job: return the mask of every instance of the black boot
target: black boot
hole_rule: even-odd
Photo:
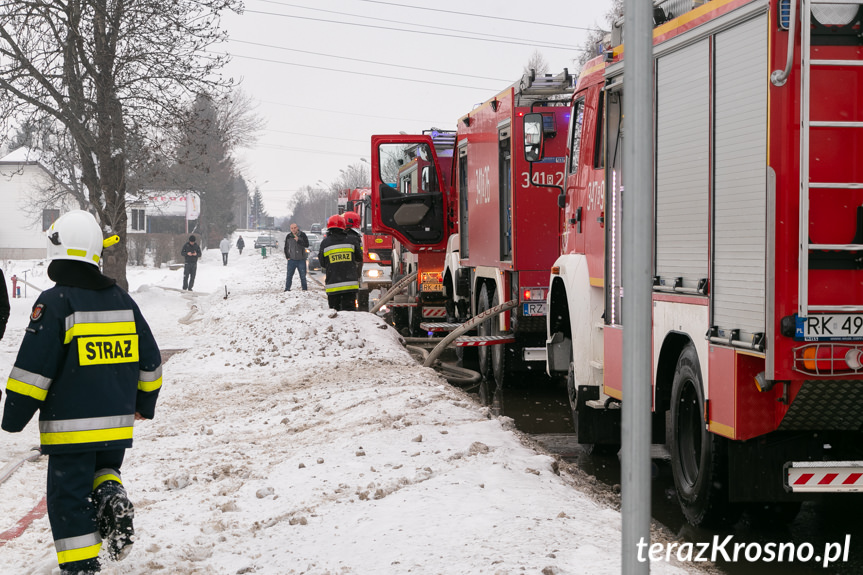
[[[96,575],[101,571],[100,564],[97,558],[93,558],[89,560],[68,562],[61,565],[61,575]]]
[[[100,534],[107,546],[109,557],[115,561],[121,560],[127,556],[134,541],[134,530],[133,526],[134,508],[122,485],[114,481],[105,481],[94,491],[94,501],[96,508],[98,525]]]

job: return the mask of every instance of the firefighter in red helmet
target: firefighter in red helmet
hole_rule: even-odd
[[[346,211],[343,215],[345,220],[347,237],[359,247],[362,254],[362,237],[361,233],[357,231],[360,227],[361,223],[359,214],[353,211]],[[360,290],[363,290],[362,279],[363,258],[361,256],[356,263],[358,280],[360,285]],[[362,301],[367,301],[368,298],[358,298]],[[365,309],[361,311],[368,311],[367,304]]]
[[[320,245],[319,257],[322,267],[326,273],[325,289],[328,299],[329,307],[335,310],[356,311],[356,295],[359,288],[359,277],[357,273],[356,261],[362,261],[362,251],[360,247],[349,239],[346,233],[346,227],[345,218],[340,215],[332,215],[327,222],[328,233]]]

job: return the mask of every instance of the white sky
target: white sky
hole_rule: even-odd
[[[260,185],[269,214],[277,216],[287,215],[287,201],[300,186],[328,184],[340,175],[338,170],[369,157],[371,134],[418,133],[428,128],[455,129],[457,118],[519,79],[534,49],[539,49],[549,64],[550,74],[576,69],[575,58],[587,32],[581,29],[602,25],[611,0],[549,0],[533,4],[508,0],[418,0],[410,3],[363,0],[245,0],[246,12],[243,16],[226,15],[222,21],[232,40],[222,48],[235,57],[223,72],[241,83],[241,88],[259,104],[257,111],[268,123],[255,149],[244,150],[238,155],[250,186]],[[494,42],[468,39],[481,33]],[[551,44],[571,47],[567,49],[544,47]]]
[[[246,573],[261,575],[455,575],[599,575],[620,573],[621,517],[609,488],[590,481],[583,472],[562,462],[559,475],[553,471],[554,457],[523,442],[508,418],[489,417],[488,411],[430,369],[420,367],[400,343],[396,332],[370,313],[341,313],[331,318],[321,286],[310,278],[308,291],[283,293],[285,260],[279,252],[265,259],[249,248],[240,257],[233,248],[225,268],[217,248],[203,253],[193,294],[181,291],[182,269],[129,268],[129,286],[162,349],[183,348],[163,365],[163,385],[153,422],[136,422],[134,447],[127,452],[121,475],[136,509],[136,544],[124,562],[110,564],[102,550],[103,575],[232,575]],[[39,512],[18,537],[2,540],[45,496],[46,458],[20,466],[0,488],[0,574],[59,575],[48,519]],[[37,292],[28,287],[27,299],[14,299],[6,336],[0,342],[0,375],[10,372]],[[20,434],[0,433],[0,472],[39,442],[35,418]],[[25,261],[4,263],[7,279],[14,273],[41,287],[51,287],[44,263]],[[653,574],[705,573],[704,563],[652,563]],[[653,540],[675,541],[677,537],[656,527]]]

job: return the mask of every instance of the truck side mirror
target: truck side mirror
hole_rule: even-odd
[[[536,113],[533,113],[524,115],[523,125],[524,131],[524,148],[525,160],[528,162],[533,162],[541,160],[543,156],[543,147],[544,139],[543,118],[542,114]]]

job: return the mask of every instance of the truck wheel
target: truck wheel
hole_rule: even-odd
[[[512,378],[513,360],[512,362],[513,344],[498,344],[491,346],[491,365],[493,374],[499,388],[503,388],[505,384],[509,383]],[[504,335],[499,326],[499,317],[496,317],[491,320],[491,335]],[[491,308],[498,306],[500,304],[497,289],[492,299]]]
[[[674,377],[671,395],[671,456],[672,472],[680,504],[685,517],[692,526],[727,525],[736,520],[739,515],[739,509],[728,504],[728,478],[725,439],[709,432],[706,428],[703,410],[704,396],[697,353],[693,345],[688,343],[679,357]]]
[[[493,376],[490,364],[491,354],[488,346],[478,346],[478,355],[479,369],[481,374],[484,378]],[[487,285],[483,285],[480,290],[477,313],[480,314],[490,309]],[[477,331],[479,336],[488,336],[492,335],[492,319],[487,319],[477,326]]]
[[[369,311],[369,291],[366,287],[358,291],[357,298],[358,311]]]

